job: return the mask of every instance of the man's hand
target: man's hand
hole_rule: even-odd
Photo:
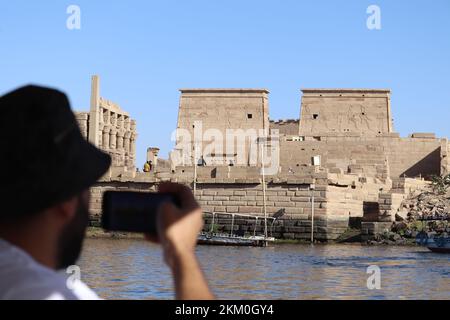
[[[181,207],[179,208],[168,202],[162,204],[158,214],[158,236],[164,250],[166,263],[173,268],[174,259],[178,258],[185,255],[194,254],[194,250],[196,245],[198,234],[202,230],[203,224],[202,211],[189,188],[180,184],[164,183],[159,186],[159,192],[164,193],[170,193],[177,197],[180,203]]]
[[[158,239],[147,236],[147,239],[161,243],[163,249],[165,261],[171,269],[174,276],[177,299],[212,299],[213,297],[208,287],[195,255],[195,248],[199,232],[202,230],[203,224],[202,211],[189,188],[185,186],[178,184],[163,182],[159,187],[159,192],[173,194],[180,201],[180,208],[170,203],[164,203],[159,210],[157,219]]]

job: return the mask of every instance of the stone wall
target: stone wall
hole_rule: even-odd
[[[440,139],[419,138],[385,138],[377,141],[379,145],[383,146],[386,155],[389,162],[391,177],[428,177],[435,174],[439,175],[441,168],[440,161],[441,163],[441,143]]]
[[[362,241],[366,241],[374,238],[376,234],[381,234],[385,232],[390,231],[392,224],[392,222],[362,222],[361,233],[361,239]]]
[[[280,139],[280,164],[283,172],[291,168],[295,171],[297,168],[311,163],[311,157],[320,154],[323,166],[330,169],[338,168],[345,172],[361,173],[365,175],[382,179],[400,177],[427,177],[434,174],[440,174],[441,168],[441,159],[446,157],[441,154],[441,144],[445,147],[448,143],[443,143],[440,139],[418,138],[380,137],[369,138],[357,137],[351,137],[341,138],[328,136],[312,141],[293,141],[287,137]]]
[[[214,212],[242,213],[262,216],[264,214],[263,209],[263,192],[261,184],[205,184],[197,184],[196,196],[205,211]],[[313,191],[316,196],[315,206],[317,215],[326,214],[326,211],[322,207],[322,203],[325,203],[325,187],[315,191],[309,190],[310,185],[306,184],[268,184],[266,191],[266,210],[269,215],[275,214],[281,210],[285,210],[286,217],[307,219],[311,212],[311,196]]]
[[[321,155],[321,165],[326,168],[330,169],[339,169],[344,173],[352,173],[365,174],[366,176],[377,177],[380,179],[384,179],[388,178],[387,165],[386,157],[382,146],[375,144],[371,141],[365,141],[362,139],[352,139],[339,141],[339,142],[327,139],[312,141],[291,141],[287,139],[280,139],[280,158],[281,172],[291,171],[295,172],[304,165],[311,165],[311,158],[317,155]]]
[[[403,177],[425,177],[446,172],[450,166],[448,159],[448,139],[437,139],[433,133],[413,133],[407,138],[400,138],[399,134],[394,132],[391,116],[390,91],[382,89],[303,89],[300,124],[297,120],[270,121],[270,131],[278,130],[280,135],[280,163],[279,174],[298,173],[311,164],[311,157],[321,155],[322,166],[331,172],[354,173],[376,178],[385,181],[390,178]],[[201,121],[202,125],[201,132],[216,128],[222,133],[228,129],[240,129],[244,130],[267,128],[268,118],[268,91],[256,89],[187,89],[181,92],[178,128],[187,130],[192,136],[194,122]],[[242,149],[236,148],[234,153],[228,155],[225,151],[205,150],[211,141],[200,136],[200,147],[196,147],[196,159],[203,155],[217,157],[218,161],[207,161],[208,166],[229,164],[230,160],[240,157],[245,160],[252,158],[248,147],[249,141],[243,143],[246,147]],[[193,166],[192,150],[187,150],[187,161],[182,163],[180,167]],[[246,167],[256,165],[249,161],[238,164]],[[252,114],[252,119],[245,118],[247,114]],[[261,163],[257,161],[256,166]]]
[[[347,229],[350,218],[362,217],[364,213],[364,200],[378,201],[377,194],[383,184],[372,182],[360,182],[358,175],[331,174],[324,172],[311,172],[302,177],[269,178],[267,182],[266,195],[266,211],[268,216],[281,215],[271,230],[274,236],[279,238],[310,239],[313,206],[312,198],[314,194],[314,202],[315,238],[319,240],[328,240],[335,239]],[[205,212],[216,213],[242,214],[260,217],[259,222],[264,216],[264,202],[261,178],[239,178],[237,174],[228,175],[221,178],[211,178],[206,175],[197,181],[195,195]],[[99,221],[101,212],[101,196],[105,190],[121,190],[144,191],[155,190],[158,182],[163,180],[159,176],[140,173],[128,178],[124,176],[115,178],[106,177],[92,188],[92,221]],[[234,231],[249,232],[255,227],[254,219],[242,218],[236,218]],[[230,231],[231,217],[221,217],[217,229],[223,231]],[[192,186],[191,177],[174,174],[168,179]],[[205,230],[209,230],[211,226],[210,216],[205,214],[206,221]],[[239,172],[238,167],[230,170]]]
[[[396,220],[396,214],[399,210],[402,203],[406,198],[407,195],[403,193],[381,193],[379,197],[379,213],[377,219],[374,221],[385,222],[392,222]]]
[[[441,143],[440,152],[440,157],[441,163],[440,161],[441,166],[440,173],[442,175],[446,175],[450,173],[450,161],[449,156],[450,146],[447,138],[443,138],[445,139],[440,139]]]
[[[181,154],[181,149],[184,155],[180,161],[187,165],[193,165],[192,155],[193,144],[187,144],[186,138],[195,143],[196,160],[203,156],[209,165],[248,164],[251,145],[264,130],[269,131],[268,104],[268,91],[264,89],[180,89],[181,93],[177,127],[177,143],[171,158],[178,157],[177,153]],[[209,145],[211,141],[222,142],[213,149]],[[233,130],[240,138],[234,137],[227,140],[227,133],[233,136]],[[232,144],[231,150],[226,148]]]
[[[78,123],[80,130],[82,134],[85,139],[88,139],[89,119],[89,113],[87,112],[75,112],[75,117]]]
[[[418,190],[421,191],[425,189],[429,186],[430,186],[430,182],[423,179],[417,179],[401,177],[402,178],[396,178],[392,180],[392,187],[391,192],[394,193],[404,193],[408,195],[410,195]]]
[[[299,119],[289,119],[285,120],[281,120],[275,121],[271,120],[270,123],[270,130],[277,130],[279,131],[279,135],[297,135],[299,130]]]
[[[309,190],[309,185],[305,184],[281,185],[269,185],[266,192],[267,200],[266,204],[267,213],[269,217],[283,210],[284,214],[270,229],[272,235],[278,238],[297,239],[310,239],[312,206],[311,197],[313,192],[315,196],[314,215],[315,224],[314,233],[317,240],[328,240],[335,239],[348,228],[348,216],[342,215],[327,216],[326,211],[325,186],[319,187],[314,191]],[[259,233],[263,231],[263,219],[264,215],[262,186],[257,184],[239,184],[207,183],[205,184],[197,184],[196,196],[205,213],[205,223],[204,230],[208,231],[211,227],[211,216],[207,212],[223,213],[238,213],[260,217],[256,231]],[[139,184],[133,183],[124,184],[124,183],[113,182],[99,184],[92,189],[92,220],[97,222],[100,218],[101,200],[102,193],[107,190],[122,190],[145,191],[155,189],[155,183],[143,183]],[[255,229],[255,219],[235,217],[234,231],[251,232]],[[214,222],[218,231],[229,232],[231,227],[231,217],[224,216]]]
[[[272,226],[270,219],[268,224],[271,235],[283,239],[311,239],[312,196],[314,195],[314,238],[321,241],[333,240],[346,231],[352,219],[362,219],[365,234],[376,232],[374,223],[392,223],[408,191],[421,189],[428,184],[422,180],[400,179],[394,182],[397,193],[388,192],[389,186],[373,181],[363,182],[355,175],[316,173],[314,177],[292,180],[284,180],[279,182],[269,181],[266,190],[266,211],[268,217],[281,215]],[[260,181],[244,181],[236,182],[236,178],[222,179],[218,180],[205,178],[203,183],[197,183],[195,195],[205,213],[205,231],[211,230],[211,213],[241,214],[259,217],[258,221],[245,217],[235,216],[233,232],[246,234],[250,234],[255,231],[259,233],[263,231],[264,210],[263,191]],[[160,178],[140,173],[132,177],[111,178],[105,177],[91,189],[91,223],[99,226],[102,196],[106,190],[117,190],[145,192],[156,191]],[[231,215],[215,216],[214,231],[231,232]],[[187,179],[178,177],[171,180],[190,185]],[[311,189],[314,183],[315,189]]]
[[[300,136],[320,136],[324,134],[332,133],[337,135],[341,134],[354,133],[367,136],[375,136],[387,133],[393,132],[392,122],[390,108],[390,90],[364,89],[303,89],[302,103],[299,133]]]

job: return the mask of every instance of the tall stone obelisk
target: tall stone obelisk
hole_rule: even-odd
[[[91,81],[91,91],[90,108],[89,131],[89,141],[96,146],[99,147],[99,132],[100,110],[100,81],[99,76],[93,74]]]

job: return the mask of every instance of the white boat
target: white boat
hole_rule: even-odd
[[[254,236],[250,236],[246,237],[220,233],[214,233],[202,232],[198,237],[198,244],[211,245],[236,246],[256,246],[263,247],[268,245],[268,243],[275,241],[275,237]]]
[[[268,246],[268,244],[277,240],[273,237],[268,235],[268,231],[267,220],[271,220],[271,228],[278,217],[271,217],[261,218],[264,222],[264,234],[259,236],[256,232],[257,222],[261,217],[234,213],[225,213],[205,212],[205,214],[211,214],[212,218],[210,230],[209,232],[201,232],[198,237],[197,242],[198,244],[207,245],[237,246],[256,246],[263,247]],[[234,234],[234,220],[235,216],[249,219],[255,219],[255,226],[252,235],[245,235],[244,233],[238,234]],[[224,233],[214,232],[214,228],[215,216],[222,215],[231,216],[231,229],[230,233]]]

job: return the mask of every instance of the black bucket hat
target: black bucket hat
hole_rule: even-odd
[[[0,219],[15,219],[39,212],[76,195],[92,186],[100,177],[106,173],[111,163],[111,157],[100,150],[83,138],[74,115],[70,108],[69,102],[65,94],[53,89],[35,86],[25,86],[6,94],[0,98]]]

